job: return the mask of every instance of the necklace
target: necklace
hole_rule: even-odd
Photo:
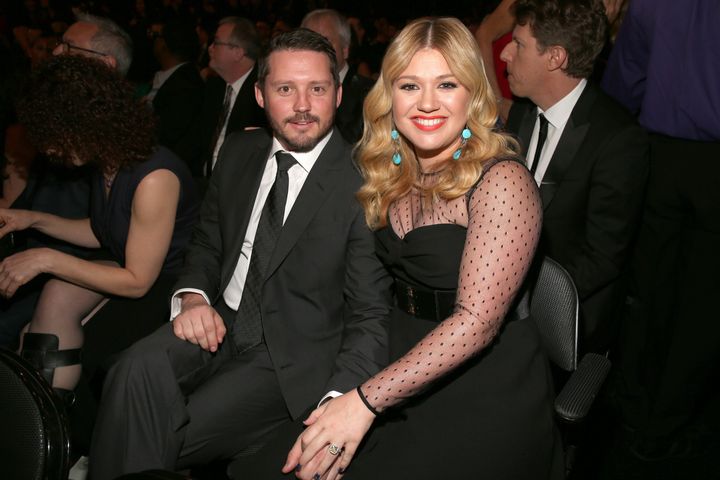
[[[423,178],[432,177],[436,176],[442,173],[445,169],[444,168],[439,170],[430,172],[425,172],[419,171],[419,176]]]

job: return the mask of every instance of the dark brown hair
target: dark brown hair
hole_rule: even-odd
[[[337,67],[337,60],[334,48],[325,37],[311,30],[304,28],[298,28],[296,29],[279,35],[273,38],[265,56],[260,59],[258,71],[258,84],[262,87],[269,73],[269,64],[268,60],[271,54],[276,51],[312,51],[324,54],[328,57],[331,73],[336,87],[340,85],[339,78],[339,73]]]
[[[62,55],[50,59],[33,73],[18,104],[19,119],[27,128],[31,141],[39,151],[49,153],[70,164],[73,155],[85,163],[92,163],[107,171],[146,160],[151,154],[155,146],[154,130],[155,126],[152,114],[148,107],[135,98],[131,86],[114,71],[98,60],[81,56]]]
[[[567,51],[568,65],[564,70],[567,75],[577,78],[586,78],[592,73],[595,60],[601,51],[607,38],[607,20],[601,0],[517,0],[513,6],[516,24],[529,26],[541,52],[552,46],[561,46]]]

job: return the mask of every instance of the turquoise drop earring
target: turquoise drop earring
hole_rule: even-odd
[[[400,152],[399,137],[399,133],[394,127],[391,131],[390,135],[393,142],[394,148],[395,150],[392,159],[393,164],[400,165],[402,158]]]
[[[452,156],[454,160],[458,160],[462,154],[462,150],[466,144],[468,139],[472,137],[472,133],[469,128],[466,127],[462,130],[461,135],[462,141],[460,147],[454,152]]]

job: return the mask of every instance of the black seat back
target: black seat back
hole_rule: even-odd
[[[13,352],[0,348],[0,429],[4,432],[0,436],[0,464],[3,471],[1,478],[8,480],[43,480],[66,479],[68,474],[70,446],[67,418],[62,404],[42,377],[28,363]]]
[[[578,329],[579,303],[577,290],[570,275],[560,264],[548,257],[544,257],[531,297],[530,308],[532,317],[538,326],[546,352],[553,364],[565,371],[572,372],[577,368],[578,350]]]

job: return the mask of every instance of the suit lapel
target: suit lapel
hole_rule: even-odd
[[[255,107],[255,102],[254,87],[257,80],[257,67],[254,67],[244,82],[238,94],[228,121],[228,131],[234,131],[238,129],[238,126],[245,126],[249,120],[245,120],[251,115]]]
[[[540,191],[544,209],[548,208],[557,191],[557,187],[562,181],[571,165],[576,158],[590,128],[589,119],[589,111],[597,95],[593,88],[589,84],[584,90],[577,102],[564,129],[540,186]]]
[[[329,141],[311,170],[302,188],[282,229],[273,254],[268,266],[266,278],[270,277],[289,253],[295,244],[328,196],[341,183],[342,162],[351,160],[341,155],[344,151],[342,138],[340,132],[335,128]]]
[[[236,266],[244,241],[245,235],[265,167],[271,144],[269,137],[264,137],[249,153],[233,152],[233,158],[224,161],[236,162],[238,169],[231,169],[228,174],[226,169],[216,172],[225,177],[224,181],[232,184],[224,189],[228,193],[218,200],[222,205],[218,205],[223,221],[224,238],[231,239],[230,250],[232,261],[224,263],[229,266],[224,273],[222,285],[226,285]]]

